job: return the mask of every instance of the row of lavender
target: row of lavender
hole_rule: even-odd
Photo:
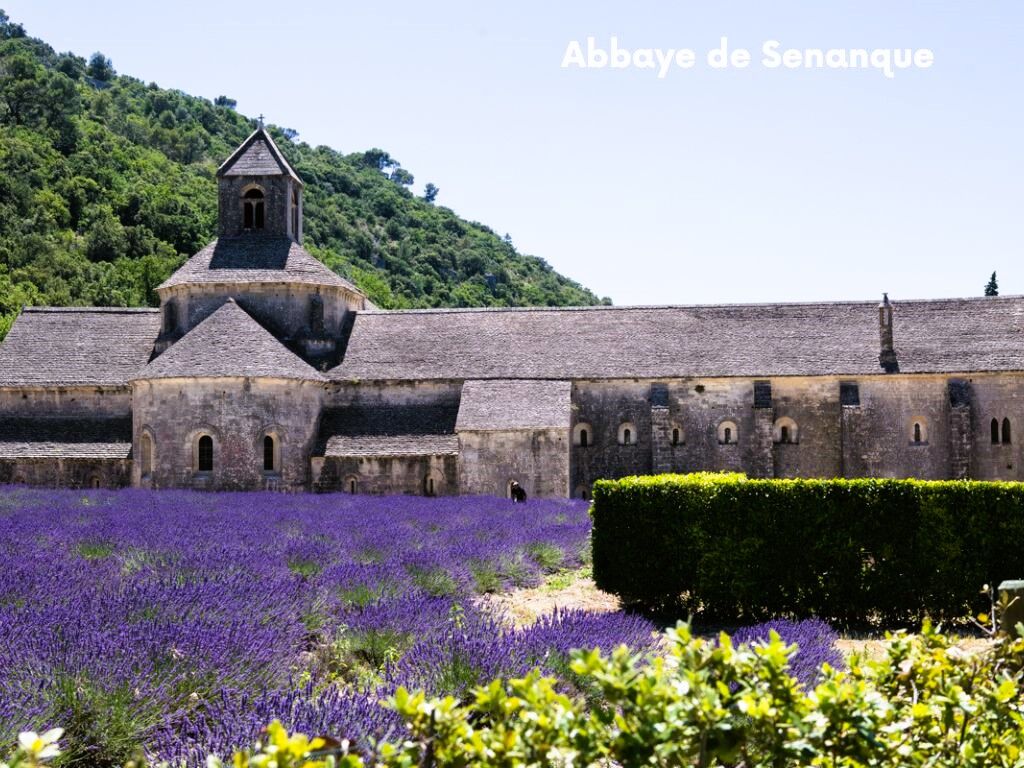
[[[588,553],[589,520],[585,503],[566,500],[513,505],[499,499],[201,494],[131,491],[113,493],[3,489],[0,498],[0,743],[9,741],[20,728],[62,725],[72,750],[91,764],[123,761],[138,745],[171,762],[197,762],[201,755],[248,743],[273,717],[305,732],[326,732],[358,741],[387,735],[395,722],[378,700],[398,685],[454,694],[499,675],[519,675],[536,666],[561,674],[570,648],[628,644],[640,651],[652,646],[651,624],[624,614],[563,613],[519,632],[474,607],[473,593],[539,582],[545,569],[579,566]]]

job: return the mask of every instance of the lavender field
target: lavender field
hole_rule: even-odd
[[[263,725],[275,718],[303,732],[326,733],[358,743],[395,734],[396,721],[379,701],[399,685],[458,695],[477,683],[539,667],[568,680],[566,658],[571,648],[610,648],[624,642],[640,651],[653,647],[652,624],[628,615],[563,612],[519,631],[475,606],[474,594],[540,583],[546,571],[579,567],[590,554],[587,504],[572,500],[533,501],[521,506],[497,499],[221,494],[54,491],[0,488],[0,743],[8,743],[20,729],[64,726],[67,763],[119,766],[138,749],[173,763],[200,764],[206,754],[250,743]]]

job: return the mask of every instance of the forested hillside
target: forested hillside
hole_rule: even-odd
[[[255,121],[236,112],[231,98],[203,99],[116,74],[110,60],[97,53],[88,60],[69,53],[59,54],[0,12],[0,339],[24,304],[142,306],[156,302],[152,289],[215,235],[217,166],[255,127]],[[410,191],[414,176],[381,149],[347,154],[297,141],[296,132],[270,126],[276,141],[305,182],[305,246],[328,266],[357,284],[381,307],[487,306],[595,304],[599,298],[578,284],[560,275],[541,259],[518,253],[510,242],[483,225],[466,221],[436,203],[433,184],[421,198]]]

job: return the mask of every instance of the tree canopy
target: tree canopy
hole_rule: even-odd
[[[116,74],[111,60],[98,52],[88,61],[71,53],[58,53],[45,43],[31,37],[0,10],[0,339],[24,304],[136,306],[156,304],[155,287],[215,236],[217,208],[215,169],[254,128],[256,121],[236,112],[234,100],[222,95],[213,101]],[[484,225],[464,220],[447,208],[433,203],[434,185],[425,197],[412,193],[413,175],[386,151],[376,148],[347,155],[325,146],[309,146],[291,128],[267,127],[305,183],[305,247],[332,269],[357,284],[377,305],[387,308],[458,306],[590,305],[602,301],[579,284],[558,274],[542,259],[523,254]]]

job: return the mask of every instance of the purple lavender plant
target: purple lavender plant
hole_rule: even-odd
[[[538,499],[521,506],[500,499],[217,494],[0,489],[0,742],[11,741],[19,729],[65,726],[67,759],[92,764],[122,765],[140,745],[153,757],[176,764],[198,764],[208,751],[224,753],[255,740],[260,727],[275,718],[305,732],[328,733],[366,744],[395,727],[395,720],[378,702],[399,684],[425,687],[433,693],[457,693],[497,675],[521,675],[536,665],[554,672],[570,647],[610,647],[624,641],[639,650],[649,647],[651,626],[633,617],[565,612],[518,633],[473,606],[480,567],[489,574],[488,589],[539,583],[546,567],[579,567],[590,531],[586,502]]]
[[[818,619],[812,619],[795,622],[781,619],[741,628],[730,635],[734,645],[748,644],[767,641],[771,630],[776,631],[785,643],[798,645],[797,653],[790,659],[790,673],[806,687],[813,686],[819,678],[822,664],[827,663],[834,668],[844,668],[843,656],[836,646],[839,635],[826,623]]]

